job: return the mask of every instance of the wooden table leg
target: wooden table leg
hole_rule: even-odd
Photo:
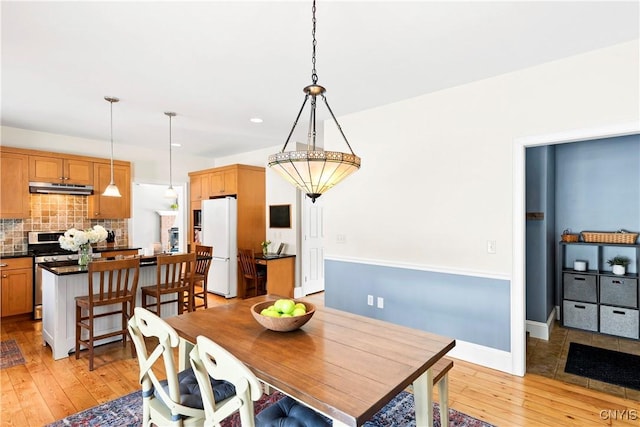
[[[431,368],[430,368],[413,382],[416,420],[416,426],[422,426],[433,427],[433,373]]]

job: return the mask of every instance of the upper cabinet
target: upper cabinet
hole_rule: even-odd
[[[121,194],[121,197],[111,197],[103,196],[102,193],[106,187],[110,184],[111,178],[111,168],[110,163],[94,163],[94,195],[88,197],[88,217],[92,219],[122,219],[131,217],[131,199],[130,195],[131,189],[131,169],[129,164],[120,164],[125,162],[114,162],[113,170],[114,182]]]
[[[17,219],[30,217],[30,208],[29,181],[59,184],[92,185],[94,194],[88,197],[88,217],[92,219],[122,219],[131,217],[131,162],[114,160],[114,180],[120,191],[122,198],[103,197],[102,193],[111,180],[111,161],[107,159],[3,146],[0,146],[0,218]]]
[[[94,172],[93,166],[93,162],[69,157],[49,157],[33,155],[29,157],[29,180],[39,182],[57,183],[87,185],[92,185]]]
[[[0,218],[16,219],[23,218],[29,218],[30,214],[29,196],[28,189],[28,156],[24,154],[2,151],[0,154]]]
[[[210,173],[210,192],[213,197],[230,195],[237,194],[238,169],[228,169],[217,172]]]

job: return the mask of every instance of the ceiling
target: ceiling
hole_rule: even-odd
[[[174,111],[172,138],[184,153],[198,156],[219,157],[283,144],[303,101],[303,87],[311,83],[311,1],[240,1],[201,2],[61,2],[1,1],[2,35],[2,125],[103,141],[109,141],[109,104],[103,96],[116,96],[122,100],[113,106],[114,143],[164,149],[168,145],[169,125],[165,111]],[[638,38],[639,34],[639,2],[533,1],[462,2],[458,1],[327,1],[317,3],[317,82],[327,88],[326,96],[335,115],[340,116]],[[318,118],[327,118],[326,108],[319,107]],[[250,123],[251,117],[263,118],[263,124]],[[350,140],[355,153],[362,142]],[[298,126],[306,129],[307,112]]]

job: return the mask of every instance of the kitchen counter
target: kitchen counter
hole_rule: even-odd
[[[68,356],[75,349],[75,297],[88,294],[87,268],[78,266],[76,261],[63,261],[39,264],[42,269],[42,286],[43,294],[42,327],[43,345],[50,345],[54,361]],[[142,306],[141,287],[155,285],[157,278],[157,256],[143,256],[139,274],[138,287],[136,294],[136,306]],[[119,330],[120,316],[106,316],[95,320],[95,334],[101,334]],[[160,317],[164,318],[177,315],[177,304],[162,304]],[[119,335],[96,342],[97,345],[121,339]],[[175,295],[168,294],[161,297],[163,301],[175,299]],[[97,313],[108,311],[109,307],[99,307]],[[97,293],[99,284],[94,283],[94,292]]]
[[[77,260],[71,260],[69,261],[59,261],[42,263],[38,265],[48,271],[58,276],[77,274],[87,273],[89,267],[78,265]],[[153,266],[157,265],[157,260],[156,256],[140,256],[141,260],[140,263],[141,267],[146,266]],[[97,258],[91,262],[100,262],[101,258]],[[101,259],[104,260],[110,260],[115,259],[115,257]]]
[[[27,251],[22,251],[24,252],[14,252],[6,254],[2,253],[1,255],[0,253],[0,258],[7,259],[16,258],[29,257],[33,257],[33,254]]]

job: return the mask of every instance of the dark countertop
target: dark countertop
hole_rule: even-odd
[[[34,255],[27,251],[23,251],[25,252],[16,252],[8,254],[0,254],[0,258],[8,259],[13,258],[34,257],[32,256]]]
[[[37,264],[44,269],[58,276],[87,273],[89,267],[78,265],[76,260],[69,261],[59,261]],[[157,256],[140,256],[140,267],[157,266]],[[213,257],[198,256],[198,259],[209,259]],[[102,258],[102,260],[114,260],[112,256],[107,258]],[[96,263],[101,261],[92,261]],[[165,255],[171,255],[170,253]]]
[[[94,253],[106,252],[113,251],[120,251],[135,250],[139,250],[143,248],[139,247],[134,247],[119,245],[115,245],[111,246],[107,246],[93,247],[92,249]]]
[[[95,253],[107,252],[116,251],[139,250],[142,248],[138,247],[134,247],[119,245],[112,246],[93,247],[92,250]],[[0,253],[0,258],[8,259],[13,258],[34,257],[33,253],[29,251],[21,251],[23,252]]]

